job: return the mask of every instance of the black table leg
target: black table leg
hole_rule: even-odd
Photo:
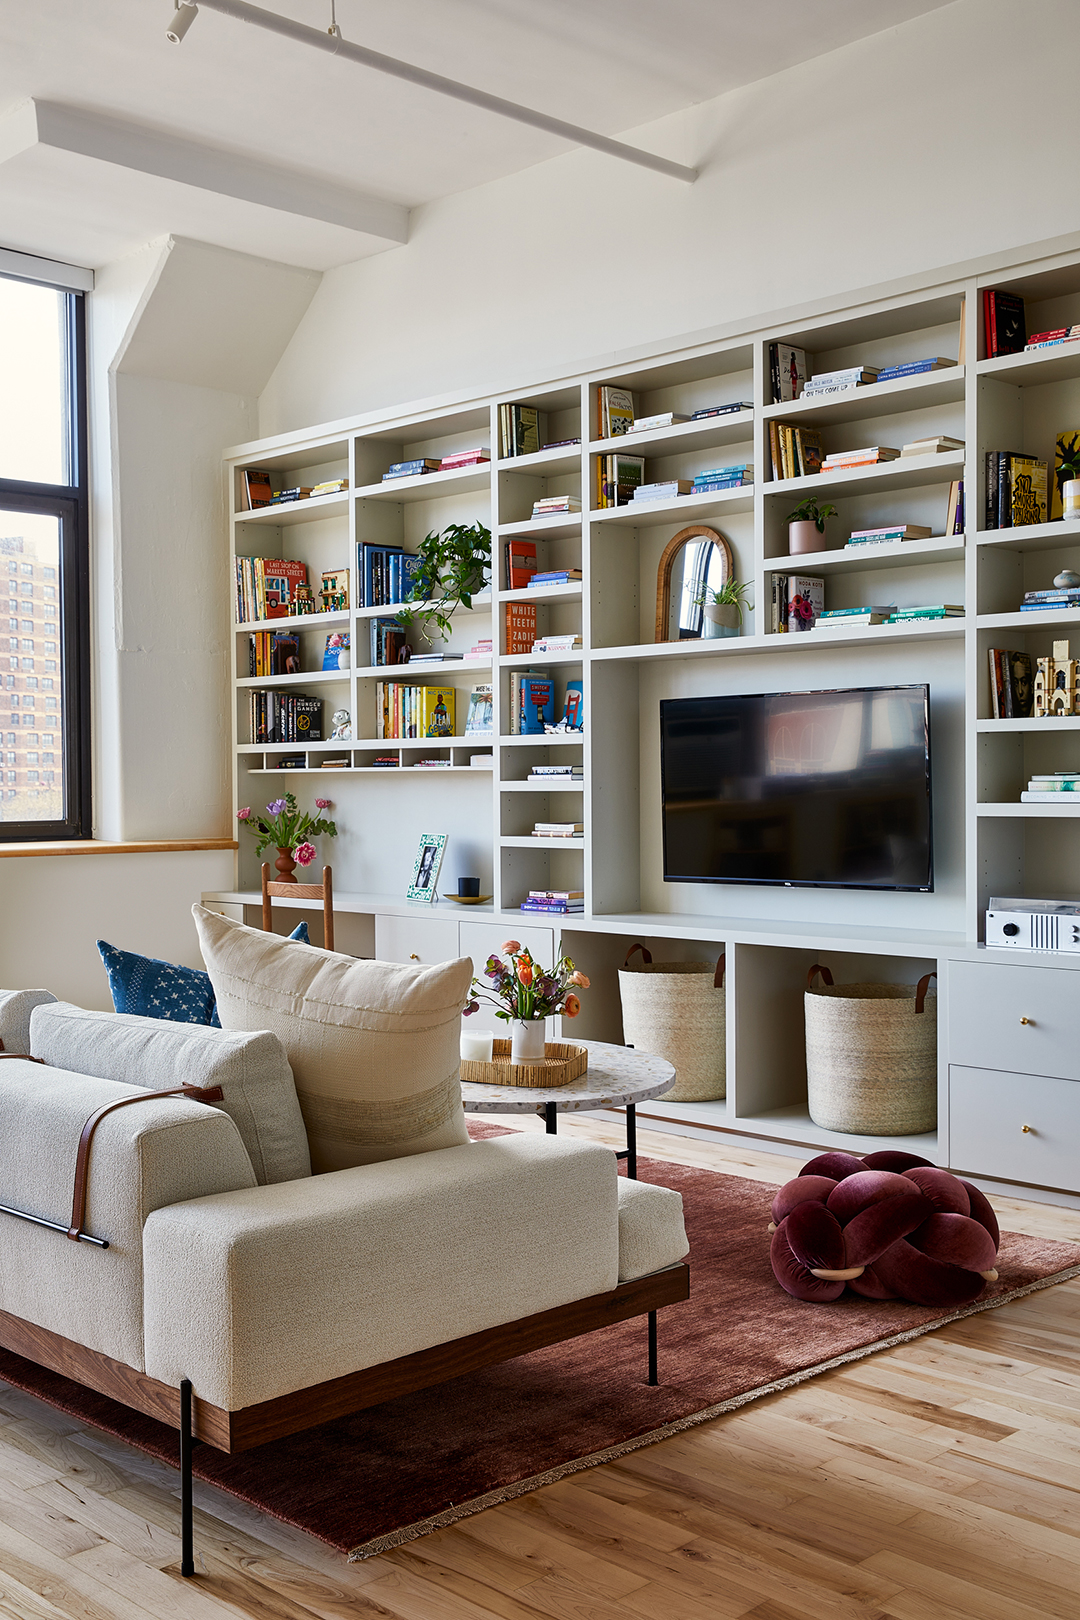
[[[629,1179],[637,1179],[636,1109],[636,1105],[631,1103],[626,1106],[627,1166],[627,1175]]]
[[[546,1134],[557,1134],[557,1105],[553,1102],[548,1102],[544,1107],[544,1113],[546,1124]]]

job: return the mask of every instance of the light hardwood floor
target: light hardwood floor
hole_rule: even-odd
[[[377,1559],[356,1566],[228,1496],[196,1482],[197,1579],[180,1578],[176,1473],[0,1384],[0,1615],[29,1620],[221,1620],[238,1615],[267,1620],[388,1616],[406,1620],[795,1620],[1080,1620],[1080,1278],[869,1358],[650,1448],[491,1510]],[[642,1132],[642,1152],[764,1180],[788,1180],[797,1160]],[[1004,1225],[1022,1231],[1080,1239],[1080,1212],[995,1199]],[[614,1143],[616,1128],[579,1119],[562,1128]]]

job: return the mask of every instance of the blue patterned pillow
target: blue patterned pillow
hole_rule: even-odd
[[[209,976],[206,972],[127,952],[98,939],[97,946],[107,972],[114,1011],[173,1021],[208,1025],[220,1029],[215,996]],[[288,938],[310,944],[306,922],[301,922]]]

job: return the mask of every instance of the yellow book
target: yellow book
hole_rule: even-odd
[[[456,735],[455,718],[455,707],[456,693],[454,688],[432,685],[423,687],[421,693],[421,734],[427,738],[448,737]]]

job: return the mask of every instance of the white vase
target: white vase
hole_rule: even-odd
[[[511,1020],[511,1062],[523,1064],[532,1063],[543,1060],[545,1056],[545,1023],[544,1019],[524,1020]]]

